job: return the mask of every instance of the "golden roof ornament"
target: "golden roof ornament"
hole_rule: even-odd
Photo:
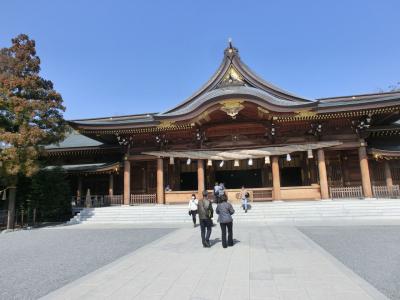
[[[236,117],[240,111],[244,108],[244,105],[242,104],[243,100],[228,100],[220,102],[221,106],[220,110],[221,109],[223,111],[233,119],[236,119]]]

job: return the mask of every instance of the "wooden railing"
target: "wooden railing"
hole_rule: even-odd
[[[272,201],[272,189],[264,189],[250,190],[252,189],[248,190],[248,191],[250,195],[250,201],[256,201],[254,202],[261,201]],[[239,191],[235,196],[237,200],[241,200],[240,197],[241,193]]]
[[[253,199],[251,200],[256,201],[271,201],[272,199],[272,189],[266,189],[264,190],[254,190],[252,195]]]
[[[123,205],[123,195],[105,195],[104,197],[104,201],[107,206],[122,205]]]
[[[72,206],[77,208],[88,207],[100,207],[114,205],[122,205],[123,203],[123,199],[122,195],[90,195],[90,197],[79,197],[73,196],[72,199]]]
[[[330,195],[332,199],[349,198],[363,198],[362,186],[357,186],[355,187],[330,187]]]
[[[393,185],[391,192],[386,185],[380,186],[378,186],[374,185],[373,187],[372,185],[373,193],[374,197],[379,198],[400,198],[400,189],[399,185]]]
[[[131,194],[130,201],[130,205],[151,204],[157,204],[156,195],[155,193],[153,194]]]

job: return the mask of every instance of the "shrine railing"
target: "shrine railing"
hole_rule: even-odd
[[[390,191],[386,185],[381,186],[377,186],[376,185],[372,186],[374,198],[400,198],[400,189],[399,185],[393,185],[391,190]]]
[[[81,197],[74,196],[72,197],[72,201],[71,203],[73,208],[94,207],[101,207],[113,205],[122,205],[123,203],[123,196],[121,195],[89,195],[91,196]]]
[[[330,187],[330,195],[332,199],[351,198],[363,198],[362,186],[356,186],[354,187]]]
[[[131,194],[130,201],[130,205],[150,204],[156,204],[157,202],[156,195],[155,193],[153,194]]]
[[[256,201],[254,202],[261,201],[272,201],[272,189],[259,189],[255,190],[250,190],[248,191],[250,195],[250,201]],[[237,192],[235,196],[237,200],[241,200],[240,197],[241,193],[239,192]]]
[[[122,205],[123,205],[123,195],[105,195],[104,198],[104,202],[105,202],[107,206]]]

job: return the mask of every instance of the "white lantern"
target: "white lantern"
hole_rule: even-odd
[[[248,165],[251,166],[253,165],[253,161],[251,157],[248,161]]]
[[[174,157],[171,156],[169,159],[169,163],[170,165],[174,165]]]
[[[187,160],[187,165],[190,165],[191,163],[191,159],[189,157]]]
[[[207,166],[212,166],[212,160],[210,159],[208,159],[207,164]]]
[[[223,167],[224,163],[224,161],[222,160],[219,165],[219,167]]]
[[[234,160],[234,167],[239,167],[239,160]]]
[[[313,158],[313,151],[310,149],[307,150],[307,155],[309,159]]]
[[[291,157],[289,153],[288,153],[286,157],[287,162],[288,161],[291,161]]]
[[[265,158],[265,164],[270,164],[270,158],[271,157],[267,156]]]

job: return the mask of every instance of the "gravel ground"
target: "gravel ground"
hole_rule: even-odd
[[[336,226],[322,227],[298,227],[301,231],[356,273],[374,286],[384,294],[391,299],[400,299],[400,226]]]
[[[0,299],[36,299],[117,259],[165,235],[175,229],[161,228],[137,228],[89,229],[66,229],[43,229],[14,232],[0,235]]]

